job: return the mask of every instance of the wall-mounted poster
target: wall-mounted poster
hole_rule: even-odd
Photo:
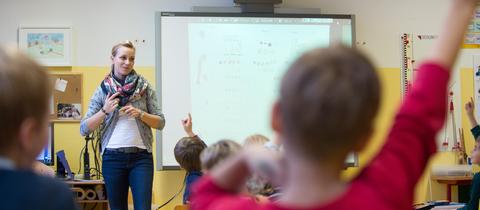
[[[45,66],[71,66],[71,28],[69,27],[46,28],[38,27],[21,27],[19,30],[19,38],[18,42],[19,48]]]

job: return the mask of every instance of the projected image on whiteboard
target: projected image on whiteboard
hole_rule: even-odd
[[[161,148],[161,162],[163,166],[178,166],[173,155],[173,149],[177,141],[185,135],[180,122],[188,113],[192,114],[194,131],[209,145],[221,139],[230,139],[242,144],[246,137],[253,134],[262,134],[270,138],[275,137],[270,127],[270,116],[271,108],[279,93],[280,80],[292,62],[304,52],[317,47],[326,47],[338,42],[351,46],[353,41],[351,16],[335,18],[331,16],[310,18],[294,17],[196,17],[192,12],[184,16],[161,16],[161,63],[161,81],[159,91],[161,92],[162,110],[167,120],[165,127],[158,137]]]
[[[191,100],[191,112],[194,113],[195,127],[206,137],[212,140],[226,138],[241,140],[249,134],[259,132],[270,136],[271,132],[268,122],[271,107],[278,94],[279,80],[292,61],[303,52],[310,49],[329,45],[329,25],[313,27],[302,25],[281,25],[213,24],[189,24],[189,41],[190,84]]]

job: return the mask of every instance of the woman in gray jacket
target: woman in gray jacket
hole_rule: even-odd
[[[97,129],[101,129],[102,172],[105,182],[110,208],[114,210],[127,210],[128,190],[131,186],[135,209],[151,209],[153,174],[152,141],[152,133],[151,128],[162,129],[165,124],[165,120],[159,109],[155,92],[151,85],[133,69],[135,57],[135,48],[131,42],[127,41],[115,45],[112,49],[112,69],[96,90],[91,100],[87,114],[81,122],[80,133],[85,136]]]

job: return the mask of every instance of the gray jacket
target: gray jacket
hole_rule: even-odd
[[[161,130],[165,125],[165,119],[159,108],[156,95],[155,90],[152,89],[150,84],[148,84],[147,90],[141,99],[132,102],[132,106],[140,109],[150,114],[156,115],[161,117],[161,122],[156,129]],[[86,136],[92,132],[94,132],[87,127],[87,121],[91,116],[100,111],[104,104],[105,100],[107,96],[102,89],[100,85],[96,90],[90,101],[89,107],[87,112],[85,116],[81,121],[80,126],[80,132],[82,136]],[[118,121],[119,117],[119,112],[117,108],[115,111],[111,113],[105,118],[103,123],[99,128],[104,127],[103,131],[101,132],[102,142],[101,141],[102,149],[102,155],[107,145]],[[143,142],[149,152],[152,152],[153,135],[150,127],[139,119],[137,118],[136,120],[138,127]]]

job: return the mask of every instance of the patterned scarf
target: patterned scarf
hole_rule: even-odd
[[[120,92],[118,98],[120,99],[119,103],[119,107],[123,107],[129,103],[140,99],[144,94],[148,86],[147,81],[141,76],[137,74],[135,70],[132,70],[130,74],[127,75],[124,81],[121,80],[114,76],[113,70],[105,78],[101,84],[101,88],[106,95],[110,94],[111,95]]]

